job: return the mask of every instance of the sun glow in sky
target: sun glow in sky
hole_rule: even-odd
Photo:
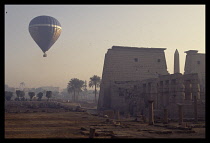
[[[21,82],[25,83],[28,88],[36,88],[42,86],[54,86],[62,88],[66,88],[68,81],[72,78],[76,78],[89,81],[89,78],[94,75],[102,76],[105,52],[114,45],[119,46],[150,47],[157,48],[167,48],[165,54],[169,73],[173,74],[173,63],[175,49],[179,50],[180,60],[180,72],[184,73],[185,55],[184,51],[191,50],[198,50],[199,53],[205,53],[205,5],[5,5],[5,83],[12,87],[18,87]],[[41,50],[33,40],[30,35],[28,29],[29,23],[35,16],[46,15],[54,17],[61,23],[62,29],[61,35],[56,42],[47,53],[48,57],[44,58]]]

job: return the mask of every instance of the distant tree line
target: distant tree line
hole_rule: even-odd
[[[30,101],[34,100],[41,101],[44,94],[43,92],[39,92],[36,96],[35,92],[28,92],[28,94]],[[27,98],[25,98],[25,92],[20,90],[16,90],[16,98],[13,100],[18,101],[27,101]],[[13,96],[13,92],[9,91],[5,91],[5,100],[7,101],[11,101],[11,99]],[[47,102],[48,100],[49,102],[49,100],[52,96],[53,95],[52,91],[46,91]]]
[[[78,101],[78,97],[81,92],[83,91],[87,91],[87,82],[79,79],[77,78],[73,78],[68,82],[67,87],[67,92],[70,93],[68,94],[73,93],[72,100],[74,101]],[[28,92],[29,99],[30,101],[34,100],[41,101],[45,93],[45,95],[47,99],[47,101],[50,101],[48,100],[54,96],[52,95],[58,95],[58,92],[47,91],[43,90],[45,91],[41,91],[36,94],[35,92]],[[100,87],[101,80],[99,76],[95,75],[94,75],[91,77],[90,78],[88,86],[94,88],[95,100],[95,104],[97,101],[96,96],[97,92],[97,88]],[[25,92],[21,90],[16,90],[16,98],[13,100],[18,101],[25,101],[28,99],[26,98],[25,97]],[[6,101],[10,101],[13,96],[13,92],[9,91],[5,91],[5,99]]]

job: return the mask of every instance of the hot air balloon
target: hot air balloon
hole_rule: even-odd
[[[61,33],[61,25],[58,20],[50,16],[38,16],[31,20],[29,24],[29,32],[31,36],[33,39],[41,49],[43,52],[44,53],[43,57],[47,57],[46,50],[47,52],[56,41],[59,37]]]

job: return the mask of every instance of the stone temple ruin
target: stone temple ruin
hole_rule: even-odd
[[[187,118],[200,119],[205,119],[205,54],[197,53],[199,51],[193,50],[185,51],[186,55],[185,70],[183,75],[179,71],[179,54],[177,50],[175,51],[174,60],[174,74],[168,74],[164,50],[167,48],[143,48],[131,47],[113,46],[112,49],[109,49],[105,56],[103,71],[98,103],[98,111],[113,110],[118,112],[122,115],[129,114],[132,116],[140,115],[138,114],[145,115],[148,119],[151,108],[151,105],[155,118],[163,118],[166,111],[167,115],[170,119],[180,119],[179,113],[184,113],[182,118],[189,119]]]

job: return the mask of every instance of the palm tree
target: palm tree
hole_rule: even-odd
[[[9,91],[5,91],[5,97],[6,101],[10,101],[13,95],[13,92]]]
[[[96,88],[100,86],[100,84],[101,80],[99,76],[95,75],[91,77],[90,76],[89,87],[95,87],[95,103],[98,103],[96,101],[96,97],[97,89]]]
[[[20,92],[20,90],[16,90],[16,94],[17,96],[16,100],[19,101],[20,97],[21,90]]]
[[[52,91],[46,91],[46,97],[48,98],[47,102],[48,101],[50,100],[48,99],[52,97]]]
[[[25,92],[20,90],[16,90],[16,94],[17,96],[16,100],[20,101],[23,100],[24,100]]]
[[[87,101],[87,81],[85,80],[83,89],[84,91],[84,97]]]
[[[70,80],[67,86],[67,90],[69,94],[70,93],[73,92],[74,96],[73,94],[73,101],[75,101],[76,97],[75,93],[78,92],[78,95],[81,90],[82,92],[82,88],[84,85],[84,81],[80,80],[76,78],[74,78]]]
[[[32,99],[35,95],[35,92],[28,92],[29,98],[30,96],[30,101],[32,101]]]
[[[37,95],[38,98],[37,101],[41,101],[43,94],[43,92],[39,92]]]

